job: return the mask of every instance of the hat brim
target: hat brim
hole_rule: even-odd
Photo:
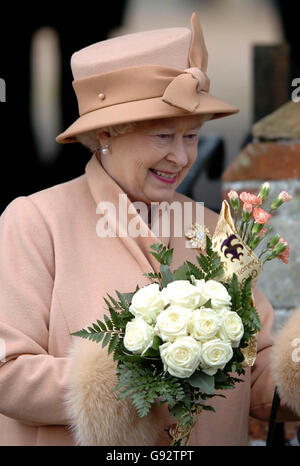
[[[78,142],[76,135],[109,126],[125,123],[181,116],[188,116],[204,114],[213,114],[211,119],[215,119],[231,115],[239,112],[239,109],[228,104],[207,93],[200,93],[200,103],[196,111],[190,112],[173,106],[166,103],[159,97],[143,100],[123,103],[99,109],[85,114],[81,116],[65,131],[56,137],[56,142],[64,144],[69,143]]]

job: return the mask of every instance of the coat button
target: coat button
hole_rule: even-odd
[[[98,96],[99,99],[104,100],[105,99],[105,95],[103,93],[99,93]]]

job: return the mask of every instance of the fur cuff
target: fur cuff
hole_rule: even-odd
[[[283,402],[299,416],[300,416],[300,309],[295,312],[280,331],[275,341],[272,351],[272,363],[273,377],[278,389],[279,394]]]
[[[116,365],[111,355],[107,355],[107,349],[92,341],[76,338],[70,350],[71,366],[70,378],[65,397],[67,415],[70,422],[70,428],[73,433],[76,445],[85,446],[98,446],[102,445],[119,446],[150,446],[157,445],[164,432],[164,417],[159,406],[154,406],[148,416],[144,418],[139,417],[129,398],[117,400],[117,394],[111,390],[117,384]]]

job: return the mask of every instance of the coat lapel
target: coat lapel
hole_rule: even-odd
[[[122,241],[127,249],[135,258],[144,273],[154,272],[159,272],[159,264],[153,256],[149,253],[150,247],[153,243],[161,243],[168,247],[170,239],[170,235],[166,236],[160,236],[153,233],[137,210],[136,206],[129,199],[126,194],[121,188],[107,173],[97,159],[94,153],[85,169],[88,185],[96,205],[96,213],[104,215],[107,222],[107,229],[116,234],[115,240]],[[162,211],[158,211],[160,221],[164,215],[164,220],[168,221],[169,214],[167,210]],[[134,224],[141,233],[139,236],[134,237],[130,234],[134,229]],[[109,210],[103,210],[110,206]],[[111,204],[104,204],[105,202]]]

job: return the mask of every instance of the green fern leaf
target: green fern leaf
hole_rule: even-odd
[[[199,254],[201,255],[196,257],[196,258],[202,270],[206,273],[210,272],[209,271],[209,262],[207,258],[203,254]]]
[[[95,329],[96,332],[101,332],[100,328],[94,323],[92,324],[94,329]]]
[[[89,338],[90,333],[85,329],[81,329],[81,330],[71,333],[71,336],[76,336],[84,338]]]
[[[104,348],[109,343],[111,338],[111,334],[110,333],[106,333],[102,342],[102,348]]]
[[[119,313],[118,313],[113,309],[111,309],[110,312],[111,320],[114,326],[114,328],[119,330],[121,328],[122,324],[122,319],[120,317]]]
[[[102,331],[106,332],[107,330],[106,326],[105,325],[102,321],[98,320],[97,321],[97,322]]]
[[[107,293],[108,296],[111,301],[116,309],[122,310],[122,308],[118,302],[110,295]],[[107,298],[104,298],[104,299],[107,304],[109,308],[112,307],[110,303],[105,299]]]
[[[196,279],[202,279],[206,276],[205,275],[202,270],[201,270],[194,264],[188,261],[187,260],[185,264],[187,264],[188,271],[190,275],[194,275]]]
[[[116,348],[118,344],[119,340],[119,336],[116,332],[112,337],[109,344],[108,349],[108,354],[111,354]]]
[[[156,279],[160,281],[161,279],[161,274],[159,273],[146,273],[142,275],[145,276],[149,278],[149,279],[156,280]]]
[[[240,287],[236,274],[233,274],[231,281],[228,287],[228,293],[229,293],[231,297],[232,309],[233,311],[237,311],[240,309],[241,305],[241,296]]]
[[[104,319],[106,323],[107,329],[109,330],[113,330],[113,325],[111,321],[107,315],[104,315]]]

